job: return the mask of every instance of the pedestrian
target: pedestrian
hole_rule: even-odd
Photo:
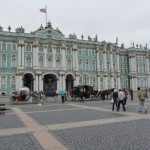
[[[65,101],[65,98],[66,94],[64,90],[61,91],[61,95],[62,105]]]
[[[137,88],[138,92],[137,95],[139,99],[139,109],[141,109],[137,112],[142,112],[142,108],[144,108],[145,112],[145,115],[147,113],[147,109],[145,103],[144,93],[141,89],[140,91],[140,87]]]
[[[122,104],[123,110],[124,111],[126,111],[126,109],[124,105],[124,101],[125,95],[123,91],[122,92],[120,88],[119,90],[118,97],[118,104],[117,109],[118,113],[120,109],[120,104]]]
[[[144,94],[144,96],[147,100],[148,98],[147,89],[145,89]]]
[[[116,106],[116,111],[117,109],[117,104],[118,94],[117,89],[114,89],[114,91],[112,95],[112,97],[114,101],[112,105],[112,111],[114,111],[114,106]]]
[[[133,89],[130,89],[129,91],[131,98],[132,101],[133,99]]]
[[[127,89],[124,89],[123,91],[125,95],[124,101],[124,105],[126,108],[126,104],[128,92]]]
[[[79,95],[80,99],[80,103],[83,102],[84,102],[84,91],[80,91]]]
[[[68,89],[66,96],[67,94],[67,100],[70,101],[71,95],[70,91]]]

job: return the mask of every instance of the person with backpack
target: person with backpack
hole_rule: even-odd
[[[145,112],[145,115],[147,113],[147,109],[145,104],[145,100],[144,93],[141,89],[140,91],[140,87],[137,88],[138,92],[137,95],[139,99],[139,111],[137,112],[142,112],[142,108],[144,108]]]

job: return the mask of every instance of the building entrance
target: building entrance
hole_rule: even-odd
[[[74,79],[72,75],[68,74],[66,77],[66,89],[69,90],[73,90],[74,83]]]
[[[33,81],[34,79],[32,74],[28,73],[27,72],[24,76],[23,81],[23,86],[24,86],[28,87],[32,92],[34,88],[33,85]]]
[[[46,74],[44,77],[43,87],[45,88],[43,88],[45,93],[48,92],[52,92],[57,90],[57,77],[55,75],[51,74]]]

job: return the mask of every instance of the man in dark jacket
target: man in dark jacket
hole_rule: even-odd
[[[114,111],[114,105],[115,107],[115,104],[117,109],[117,105],[118,93],[116,89],[114,89],[114,91],[112,95],[112,97],[114,101],[112,105],[112,111]]]

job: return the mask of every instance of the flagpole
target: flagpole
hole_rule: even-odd
[[[47,25],[47,6],[45,6],[46,12],[46,27]]]

